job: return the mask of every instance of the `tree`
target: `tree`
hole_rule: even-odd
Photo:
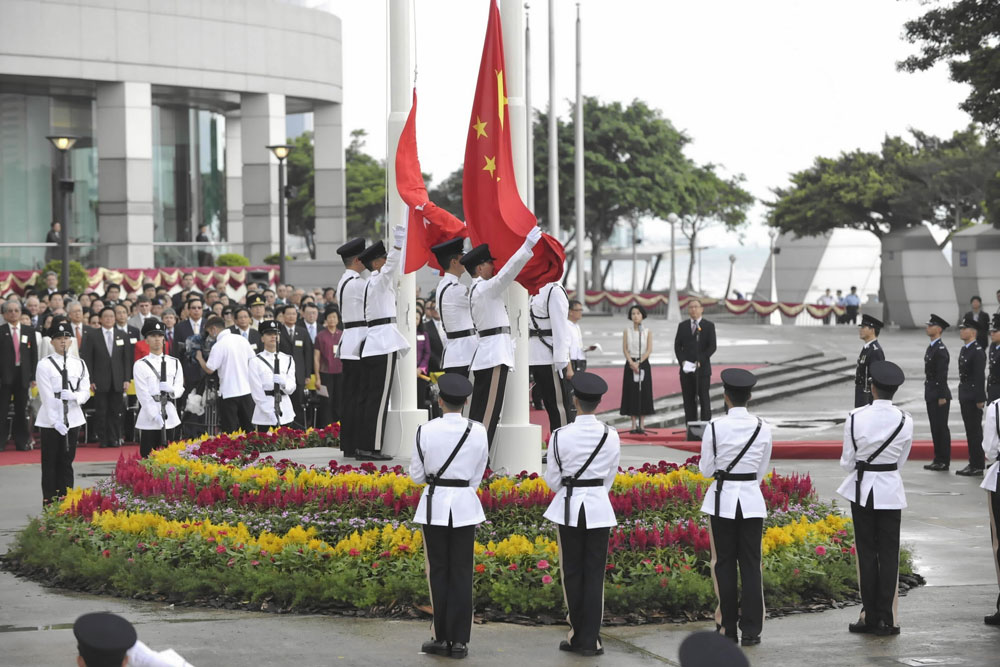
[[[345,153],[346,209],[347,233],[349,237],[366,236],[370,238],[380,237],[385,220],[386,171],[384,162],[374,158],[363,151],[365,131],[361,129],[351,131],[351,142]]]
[[[294,195],[288,199],[288,228],[290,233],[304,235],[306,230],[315,231],[314,164],[313,133],[307,130],[294,139],[288,142],[294,146],[287,159],[287,182]]]
[[[463,180],[463,168],[460,166],[439,184],[428,191],[428,198],[439,207],[448,211],[460,219],[464,219],[462,184]]]
[[[950,6],[932,8],[918,19],[907,22],[904,27],[904,37],[908,42],[919,45],[922,53],[908,57],[897,65],[900,69],[911,72],[928,70],[941,61],[948,64],[952,80],[970,85],[971,91],[960,107],[976,121],[994,130],[1000,129],[1000,0],[959,0]]]

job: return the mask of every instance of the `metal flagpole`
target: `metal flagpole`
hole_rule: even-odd
[[[529,3],[524,3],[525,17],[525,103],[528,126],[526,134],[527,174],[527,187],[525,191],[527,207],[535,214],[534,171],[533,122],[533,109],[531,99],[531,77],[530,44]]]
[[[586,310],[585,297],[586,289],[584,260],[585,218],[584,200],[585,196],[584,183],[584,144],[582,80],[582,36],[580,14],[580,6],[577,2],[576,39],[576,103],[574,124],[575,128],[575,200],[576,222],[576,290],[577,299],[583,304]]]
[[[548,23],[549,41],[548,48],[549,84],[548,152],[548,206],[549,232],[555,239],[560,239],[559,210],[558,130],[556,109],[555,44],[555,0],[548,0]]]

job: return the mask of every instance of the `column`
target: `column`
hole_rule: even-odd
[[[314,163],[315,229],[316,259],[321,260],[340,260],[334,251],[346,241],[345,174],[342,117],[342,105],[338,103],[318,103],[314,108]]]
[[[146,83],[115,82],[97,84],[97,132],[99,185],[98,224],[101,263],[108,268],[152,268],[154,264],[153,242],[154,238],[152,194],[153,189],[151,84]]]
[[[243,239],[245,251],[252,265],[260,265],[264,258],[278,251],[279,230],[278,205],[278,161],[266,146],[285,143],[285,97],[278,94],[242,94],[241,99],[241,125],[243,212]]]
[[[246,254],[244,246],[243,172],[241,133],[242,118],[235,114],[227,114],[226,119],[225,146],[225,165],[227,210],[226,227],[226,240],[229,247],[228,252],[235,252],[241,254]]]

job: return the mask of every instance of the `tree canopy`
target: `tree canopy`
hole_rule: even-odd
[[[347,237],[361,237],[378,238],[381,234],[385,219],[386,173],[384,161],[377,160],[363,151],[366,133],[362,128],[351,131],[351,141],[345,152],[346,209]]]

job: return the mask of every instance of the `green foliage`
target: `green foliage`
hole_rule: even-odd
[[[238,253],[223,253],[218,256],[216,260],[216,266],[250,266],[250,262],[248,258]]]
[[[280,253],[273,253],[262,258],[265,265],[278,265],[280,260]],[[294,259],[291,255],[285,255],[286,261],[290,261]]]
[[[69,266],[69,286],[76,294],[81,294],[86,290],[89,285],[89,277],[87,272],[81,263],[75,260],[71,260]],[[36,279],[35,283],[35,287],[40,290],[44,290],[46,286],[45,279],[45,274],[49,271],[54,271],[61,278],[62,263],[61,260],[51,260],[45,265]]]
[[[351,142],[345,152],[347,227],[348,237],[359,237],[378,238],[382,233],[385,219],[386,171],[384,161],[377,160],[363,151],[366,132],[359,129],[351,132]]]
[[[314,185],[315,179],[313,133],[308,130],[289,142],[294,147],[287,157],[287,182],[296,192],[295,196],[288,199],[287,208],[289,233],[304,235],[306,230],[315,230],[315,208]]]

